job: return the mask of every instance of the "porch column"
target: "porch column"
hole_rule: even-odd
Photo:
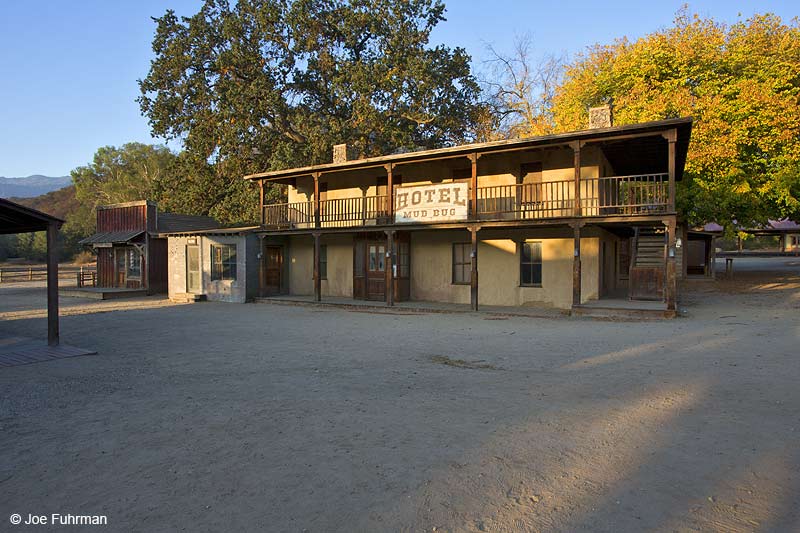
[[[314,264],[313,271],[314,291],[315,301],[320,302],[321,300],[321,288],[320,265],[320,232],[313,232],[314,244]]]
[[[676,194],[676,150],[677,130],[673,129],[663,134],[663,136],[668,142],[668,199],[670,212],[675,212],[676,208],[675,204]]]
[[[477,161],[479,156],[476,152],[468,156],[471,163],[471,204],[470,217],[474,220],[478,220],[478,188]]]
[[[260,216],[261,226],[265,226],[264,207],[264,180],[259,180],[260,202]],[[288,198],[287,201],[288,203]]]
[[[387,230],[385,232],[387,236],[387,247],[385,255],[385,291],[386,303],[389,307],[394,305],[394,262],[393,245],[395,230]]]
[[[664,288],[666,307],[668,311],[676,311],[677,284],[676,267],[676,219],[674,217],[664,222],[666,227],[667,239],[665,274],[665,286]]]
[[[394,224],[394,201],[393,178],[393,164],[390,163],[385,166],[387,173],[387,212],[390,223]]]
[[[581,240],[581,231],[580,231],[582,224],[578,223],[573,224],[574,236],[573,269],[573,289],[572,306],[579,306],[581,303],[581,252],[580,248]]]
[[[315,228],[319,228],[321,226],[320,213],[319,183],[319,178],[322,173],[316,172],[312,174],[314,186],[314,194],[313,192],[314,200],[314,224]]]
[[[59,326],[58,277],[58,246],[57,241],[58,225],[52,222],[48,224],[46,236],[47,244],[47,311],[48,333],[48,345],[54,346],[59,344]]]
[[[471,308],[474,312],[478,310],[478,248],[477,233],[480,229],[480,226],[476,225],[467,227],[471,234],[471,284],[470,292]]]
[[[574,217],[581,217],[581,186],[581,141],[576,141],[569,144],[573,150],[574,158],[573,156],[574,170]]]

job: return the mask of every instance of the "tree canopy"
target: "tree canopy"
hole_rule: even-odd
[[[241,0],[232,4],[226,0],[206,0],[197,15],[179,18],[171,10],[155,20],[157,26],[153,44],[155,58],[146,77],[140,81],[140,106],[156,136],[180,140],[195,164],[205,161],[213,164],[218,179],[227,181],[233,175],[238,181],[222,184],[228,188],[228,197],[244,196],[241,175],[251,172],[330,162],[332,145],[345,141],[366,156],[387,153],[398,149],[431,148],[467,141],[473,131],[479,88],[470,72],[469,57],[463,49],[429,45],[430,32],[444,17],[444,6],[440,0]]]
[[[589,106],[613,102],[615,125],[692,115],[695,120],[684,181],[679,188],[679,208],[692,223],[715,221],[732,230],[735,222],[742,226],[762,224],[769,218],[800,217],[800,30],[797,19],[786,25],[776,15],[758,15],[730,26],[683,11],[678,14],[673,26],[633,41],[621,39],[609,45],[595,45],[566,68],[564,83],[556,91],[553,113],[557,130],[585,129]]]

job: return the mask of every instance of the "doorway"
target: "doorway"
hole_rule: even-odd
[[[201,274],[199,252],[199,246],[195,245],[186,245],[186,293],[199,294],[201,291]]]
[[[282,246],[276,246],[268,245],[264,247],[263,272],[261,290],[263,296],[270,296],[280,294],[282,285],[283,255],[283,250]]]
[[[384,301],[386,297],[386,273],[387,263],[386,259],[387,245],[386,240],[376,238],[376,234],[362,234],[356,236],[354,240],[353,265],[353,299]],[[410,290],[410,242],[409,235],[405,232],[397,232],[395,236],[393,254],[394,261],[392,274],[394,301],[408,301]]]
[[[127,282],[126,273],[127,275],[127,265],[126,261],[127,257],[127,247],[115,247],[115,273],[114,277],[116,288],[126,288]]]

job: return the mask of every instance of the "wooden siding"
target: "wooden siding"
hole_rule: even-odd
[[[97,214],[97,232],[147,230],[147,205],[137,205],[135,206],[120,207],[107,209],[98,209]]]
[[[168,251],[167,239],[151,238],[149,249],[150,266],[148,268],[148,289],[151,294],[160,293],[166,293],[168,288],[168,259],[167,261]]]

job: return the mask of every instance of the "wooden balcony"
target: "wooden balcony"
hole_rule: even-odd
[[[497,221],[589,217],[653,215],[674,212],[674,206],[670,202],[668,173],[659,174],[587,178],[580,180],[580,210],[576,210],[575,180],[570,180],[477,187],[477,206],[470,205],[471,220]],[[389,196],[366,196],[319,201],[319,228],[393,225],[393,220],[389,212]],[[265,205],[263,209],[263,225],[276,228],[299,229],[316,227],[313,201]]]

